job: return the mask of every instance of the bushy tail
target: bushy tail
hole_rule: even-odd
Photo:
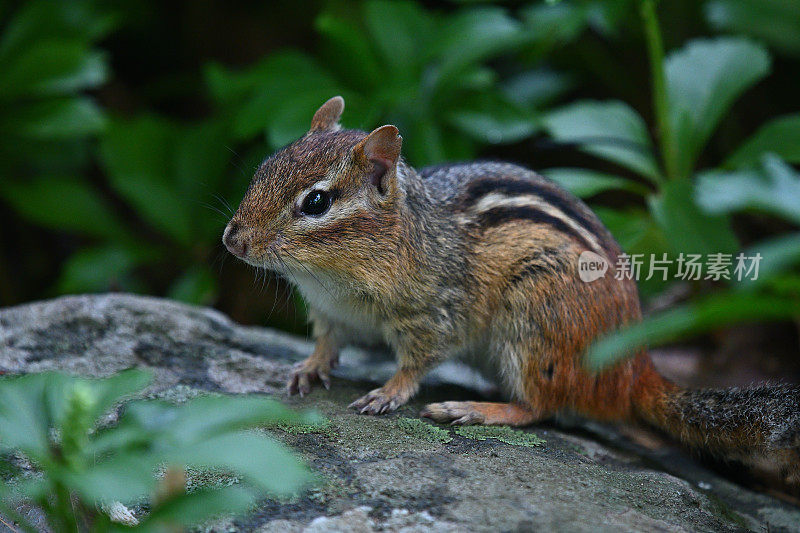
[[[709,453],[721,459],[741,461],[759,473],[776,477],[794,489],[800,489],[800,387],[789,385],[761,386],[749,388],[707,389],[693,390],[681,389],[665,381],[665,387],[656,394],[637,395],[638,402],[635,408],[638,416],[689,446],[700,451]]]

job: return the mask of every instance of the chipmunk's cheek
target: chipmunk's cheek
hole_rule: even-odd
[[[305,252],[304,247],[296,244],[302,241],[304,237],[290,234],[288,235],[279,235],[272,243],[270,247],[270,255],[277,257],[290,263],[302,262],[305,258],[304,256]]]
[[[247,255],[244,260],[253,266],[265,268],[273,268],[275,261],[275,257],[277,253],[276,248],[274,235],[269,235],[265,237],[259,234],[259,237],[251,240],[251,247]]]

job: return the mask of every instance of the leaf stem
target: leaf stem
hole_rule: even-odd
[[[662,38],[656,12],[656,0],[642,0],[640,5],[648,51],[652,82],[653,100],[659,137],[659,143],[667,179],[675,179],[679,176],[677,166],[677,155],[675,149],[673,134],[669,117],[668,102],[664,65],[664,52]]]
[[[55,500],[56,506],[54,510],[65,532],[78,532],[77,518],[73,510],[70,491],[65,485],[59,481],[54,484],[53,491],[55,495]]]

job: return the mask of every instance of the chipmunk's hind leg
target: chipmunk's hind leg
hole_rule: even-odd
[[[551,402],[543,402],[542,392],[550,383],[558,372],[554,357],[548,356],[547,345],[540,336],[534,319],[520,321],[500,312],[495,318],[487,351],[492,355],[496,364],[497,376],[512,401],[508,403],[464,401],[460,402],[453,401],[429,404],[420,412],[421,416],[430,418],[438,422],[459,425],[477,424],[492,425],[526,426],[551,417],[553,413]],[[507,311],[513,304],[519,308],[518,316],[531,316],[530,303],[523,298],[519,298],[515,301],[510,301],[503,309]]]
[[[464,401],[447,401],[449,402],[434,403],[426,405],[420,413],[421,416],[430,418],[439,423],[449,423],[453,425],[472,425],[476,424],[493,425],[526,426],[540,419],[540,415],[526,405],[518,403],[482,402]]]

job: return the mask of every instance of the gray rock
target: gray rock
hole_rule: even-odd
[[[331,391],[316,390],[304,399],[285,396],[284,383],[291,365],[311,353],[310,342],[262,328],[242,327],[216,311],[154,298],[125,295],[73,296],[0,310],[0,370],[9,373],[57,370],[101,377],[129,367],[150,368],[156,379],[147,394],[176,401],[208,392],[271,394],[298,408],[316,408],[331,420],[323,429],[275,430],[276,434],[301,454],[326,480],[293,502],[264,501],[252,515],[208,525],[205,530],[289,531],[306,532],[339,531],[617,531],[800,531],[800,510],[768,496],[745,489],[709,471],[678,451],[647,452],[619,436],[615,430],[595,424],[539,425],[518,433],[499,433],[481,436],[417,421],[417,412],[424,402],[473,398],[491,391],[491,384],[454,361],[432,375],[417,399],[397,413],[382,417],[359,416],[345,406],[375,385],[364,380],[381,381],[393,370],[386,358],[373,361],[364,351],[347,350]]]

